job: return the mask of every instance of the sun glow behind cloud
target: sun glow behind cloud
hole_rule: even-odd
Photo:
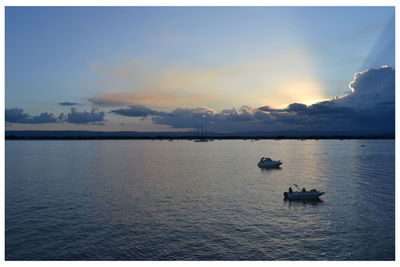
[[[322,85],[317,80],[312,77],[306,78],[286,82],[282,84],[279,90],[282,94],[279,94],[274,102],[282,103],[276,106],[270,105],[273,107],[277,107],[282,108],[286,107],[289,103],[300,103],[308,105],[323,101],[330,99],[323,96],[322,91]],[[284,103],[281,101],[284,100]]]
[[[295,102],[310,104],[325,99],[322,92],[322,86],[314,74],[311,55],[298,49],[291,51],[279,51],[273,54],[267,54],[256,59],[252,58],[242,61],[238,61],[228,64],[221,64],[204,67],[200,67],[195,64],[171,64],[163,67],[147,62],[129,61],[109,67],[103,67],[97,64],[92,70],[101,77],[105,87],[110,89],[101,91],[89,98],[92,103],[101,106],[115,106],[139,104],[168,109],[176,107],[192,107],[205,105],[220,110],[228,107],[239,106],[245,104],[255,106],[265,105],[280,106]]]

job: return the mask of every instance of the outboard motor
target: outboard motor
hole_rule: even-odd
[[[284,199],[288,199],[288,194],[289,193],[285,192],[282,194],[284,195]]]

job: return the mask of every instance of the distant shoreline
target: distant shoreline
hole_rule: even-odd
[[[372,140],[381,139],[395,139],[395,136],[343,136],[339,135],[335,136],[303,136],[299,137],[289,136],[271,136],[266,137],[256,136],[250,136],[246,137],[240,136],[216,136],[202,137],[200,138],[196,136],[128,136],[20,136],[6,135],[4,140],[194,140],[198,139],[219,140],[251,140],[255,141],[262,140],[318,140],[359,140],[374,139]]]
[[[254,141],[261,140],[282,140],[289,139],[289,140],[324,139],[395,139],[395,133],[391,132],[386,132],[377,133],[369,132],[365,133],[359,132],[344,132],[310,131],[296,131],[264,132],[234,132],[226,133],[210,132],[207,134],[191,131],[185,132],[146,132],[128,131],[112,132],[90,131],[10,131],[5,131],[5,140],[193,140],[197,139],[232,140],[245,140],[249,139]]]

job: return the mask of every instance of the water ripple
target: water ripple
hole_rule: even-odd
[[[188,141],[160,142],[133,140],[102,141],[6,141],[6,230],[6,260],[394,260],[394,179],[394,140],[361,140],[342,141],[326,140],[301,142],[294,140],[246,142],[242,141],[226,141],[197,144]],[[282,192],[295,183],[308,188],[318,188],[326,193],[319,202],[284,201]],[[261,156],[269,156],[285,162],[280,169],[262,170],[255,165]]]

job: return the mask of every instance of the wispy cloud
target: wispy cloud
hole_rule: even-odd
[[[153,89],[149,89],[144,92],[132,92],[110,91],[100,93],[88,98],[88,101],[97,106],[110,107],[114,107],[134,104],[158,106],[159,107],[168,108],[182,104],[188,105],[192,105],[201,102],[205,102],[213,98],[203,94],[179,94],[176,92],[168,92],[164,90]]]
[[[111,113],[114,113],[120,115],[132,117],[145,117],[155,115],[161,115],[166,114],[163,112],[154,110],[141,105],[133,105],[128,108],[122,109],[112,110]]]
[[[62,106],[71,106],[78,105],[78,103],[70,102],[59,102],[58,104]]]

